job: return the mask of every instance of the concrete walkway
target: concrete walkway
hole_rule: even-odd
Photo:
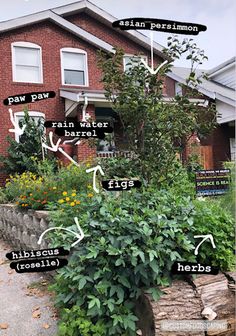
[[[0,336],[57,336],[57,321],[56,312],[53,306],[51,294],[47,290],[48,281],[42,276],[42,273],[27,273],[19,274],[10,268],[10,261],[5,257],[6,253],[10,252],[14,249],[0,240]]]

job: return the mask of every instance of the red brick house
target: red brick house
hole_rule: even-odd
[[[209,71],[205,70],[204,72],[208,74],[208,79],[203,79],[201,78],[202,82],[198,87],[198,91],[206,97],[208,101],[213,101],[216,105],[218,127],[214,130],[210,136],[205,139],[201,139],[201,154],[206,157],[204,161],[208,166],[205,168],[221,168],[224,161],[235,161],[236,158],[235,153],[235,119],[236,121],[235,104],[236,98],[235,91],[236,87],[235,64],[235,57],[233,57]],[[184,83],[189,74],[189,68],[173,67],[172,72],[169,76],[178,83]],[[198,76],[201,77],[203,71],[204,70],[198,71]]]
[[[130,56],[140,54],[150,63],[150,39],[136,31],[121,31],[113,28],[112,23],[116,19],[87,0],[83,0],[74,3],[18,18],[0,23],[0,32],[1,36],[0,43],[1,52],[0,65],[0,74],[1,82],[0,93],[2,126],[0,135],[1,139],[0,154],[5,154],[8,144],[5,139],[12,127],[9,116],[8,107],[3,104],[3,100],[10,96],[31,92],[50,91],[56,91],[56,98],[35,102],[28,105],[30,116],[37,118],[42,117],[47,120],[64,120],[68,118],[72,120],[81,120],[83,108],[92,117],[98,120],[110,120],[114,125],[115,141],[120,129],[119,121],[115,117],[105,96],[101,82],[101,73],[97,66],[97,51],[101,49],[110,53],[115,45],[121,47],[125,50],[124,69]],[[96,155],[96,150],[89,147],[86,142],[74,146],[74,157],[78,162],[91,155]],[[167,76],[163,93],[164,99],[175,95],[177,80]],[[155,65],[162,62],[166,59],[162,52],[162,46],[154,42],[154,59]],[[16,119],[19,121],[23,114],[23,105],[11,106]],[[107,144],[103,144],[103,151],[107,151]],[[104,155],[101,150],[97,155]],[[113,155],[110,151],[106,156]],[[125,150],[125,142],[123,146]]]

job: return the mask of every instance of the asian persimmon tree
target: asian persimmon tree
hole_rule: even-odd
[[[98,59],[98,64],[102,72],[102,80],[105,90],[106,98],[111,102],[113,110],[117,112],[122,124],[124,134],[127,140],[127,149],[134,153],[136,159],[132,163],[146,181],[155,180],[158,184],[170,172],[177,153],[182,151],[188,139],[195,133],[200,137],[207,135],[215,125],[216,113],[214,104],[202,107],[202,99],[193,100],[192,98],[203,98],[197,90],[197,86],[202,82],[196,71],[206,58],[203,50],[199,49],[192,39],[185,39],[181,42],[176,36],[168,38],[168,48],[164,49],[164,53],[168,62],[159,71],[157,75],[152,74],[137,57],[132,59],[127,70],[123,70],[123,61],[124,53],[122,49],[116,48],[114,54],[108,55],[103,52],[99,52]],[[163,95],[164,78],[171,69],[175,60],[185,56],[191,63],[189,75],[182,87],[184,94],[165,99]]]

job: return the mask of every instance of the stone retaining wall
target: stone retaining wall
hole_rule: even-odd
[[[43,249],[48,247],[45,241],[43,241],[39,248],[37,242],[41,234],[49,227],[48,216],[48,211],[35,211],[31,210],[23,211],[18,210],[16,205],[7,204],[5,205],[0,205],[0,237],[17,249]]]

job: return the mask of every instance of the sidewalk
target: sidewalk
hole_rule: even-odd
[[[10,252],[14,249],[0,240],[0,336],[57,336],[57,322],[56,313],[53,306],[51,297],[47,290],[47,280],[45,280],[41,273],[27,273],[19,274],[10,268],[10,261],[5,257],[6,253]]]

